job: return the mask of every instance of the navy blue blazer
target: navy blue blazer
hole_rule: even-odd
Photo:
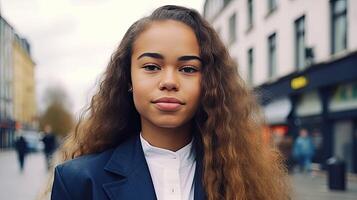
[[[157,199],[151,177],[142,148],[139,136],[135,136],[122,143],[113,149],[107,150],[101,153],[82,156],[59,165],[55,169],[54,181],[51,196],[51,200],[152,200]],[[194,180],[194,200],[204,200],[205,196],[202,184],[202,165],[200,159],[196,159],[196,168]]]

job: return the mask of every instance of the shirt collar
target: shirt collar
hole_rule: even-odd
[[[180,159],[180,167],[185,166],[194,162],[195,158],[195,152],[193,146],[193,140],[192,138],[191,142],[180,149],[176,151],[173,151],[153,146],[147,141],[143,138],[141,134],[140,133],[140,138],[145,157],[147,158],[160,159]]]

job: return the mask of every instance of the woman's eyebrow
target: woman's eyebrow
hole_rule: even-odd
[[[159,53],[147,52],[142,54],[137,58],[138,60],[144,57],[149,57],[157,59],[164,59],[164,56],[161,54]],[[176,60],[181,61],[197,60],[201,62],[202,62],[200,57],[193,55],[184,55],[186,56],[181,56]]]
[[[142,58],[143,57],[149,57],[159,59],[164,59],[164,56],[158,53],[155,53],[147,52],[142,54],[136,59],[138,60]]]
[[[178,58],[178,61],[186,61],[193,60],[197,60],[201,62],[202,62],[200,57],[192,55],[185,55],[187,56],[182,56]]]

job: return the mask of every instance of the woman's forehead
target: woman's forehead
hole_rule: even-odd
[[[200,50],[198,42],[195,34],[191,27],[181,22],[172,20],[163,20],[161,21],[156,21],[151,23],[143,32],[139,34],[135,41],[133,45],[133,55],[136,54],[148,51],[153,52],[170,53],[168,52],[177,53],[181,53],[199,55]]]

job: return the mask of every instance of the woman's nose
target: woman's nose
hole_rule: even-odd
[[[162,78],[159,84],[159,89],[162,90],[174,91],[178,91],[179,87],[179,81],[177,76],[177,72],[175,70],[171,69],[165,69],[167,70],[163,70],[163,73]]]

